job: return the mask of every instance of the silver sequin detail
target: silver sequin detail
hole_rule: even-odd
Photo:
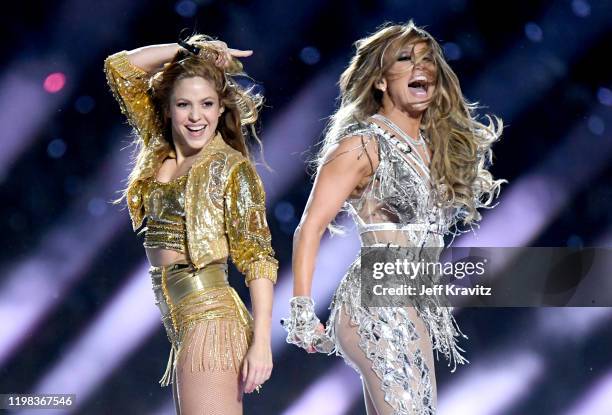
[[[424,164],[417,151],[398,147],[397,142],[384,130],[375,124],[354,124],[344,131],[343,137],[362,136],[366,144],[371,140],[377,140],[379,163],[370,183],[360,197],[346,201],[344,208],[354,220],[359,231],[362,246],[392,246],[418,248],[443,248],[444,242],[443,237],[454,224],[453,212],[435,205],[428,167]],[[394,410],[393,415],[435,414],[429,371],[434,369],[426,366],[422,352],[414,343],[419,336],[404,307],[377,307],[363,308],[360,303],[360,261],[358,257],[350,268],[337,289],[330,307],[331,313],[327,328],[327,335],[335,342],[334,323],[343,305],[350,316],[352,325],[357,325],[360,338],[359,346],[372,362],[372,368],[380,379],[385,398]],[[442,353],[448,360],[454,372],[457,364],[468,363],[462,355],[463,350],[457,344],[458,337],[466,337],[459,329],[449,307],[442,307],[435,300],[413,305],[426,325],[436,354]],[[343,355],[337,346],[336,354]]]
[[[295,296],[290,301],[290,317],[282,320],[283,327],[287,330],[288,334],[286,339],[287,343],[293,344],[299,347],[307,349],[312,345],[317,352],[328,353],[332,352],[334,345],[325,333],[317,333],[316,329],[320,322],[315,314],[314,307],[314,302],[311,297],[301,296]]]

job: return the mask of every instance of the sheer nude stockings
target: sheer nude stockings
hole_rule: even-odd
[[[337,318],[335,329],[336,339],[345,357],[358,368],[362,381],[364,393],[364,398],[368,415],[392,415],[395,410],[384,400],[384,393],[381,387],[381,380],[372,369],[372,361],[367,358],[365,354],[359,346],[358,326],[350,325],[350,318],[343,307]],[[414,342],[414,349],[419,348],[423,354],[426,364],[429,369],[429,374],[432,385],[432,399],[435,405],[437,395],[435,377],[434,360],[432,346],[427,330],[422,320],[416,316],[416,312],[411,309],[414,314],[411,319],[414,323],[420,338]],[[415,379],[412,387],[416,389],[420,379]]]
[[[199,341],[197,335],[187,335],[177,361],[177,380],[174,384],[173,391],[176,406],[180,405],[180,413],[177,408],[177,414],[184,415],[243,415],[242,392],[239,371],[232,367],[228,370],[192,370],[192,353],[199,353],[203,351],[203,356],[212,356],[213,352],[219,353],[219,350],[213,351],[213,342],[195,343]],[[192,330],[197,333],[197,325]],[[203,322],[198,324],[207,324]]]

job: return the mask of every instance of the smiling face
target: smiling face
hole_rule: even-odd
[[[219,97],[211,82],[199,76],[180,79],[175,84],[170,99],[167,115],[171,120],[172,136],[175,146],[180,147],[184,153],[199,152],[212,138],[216,131],[220,116],[224,110],[220,103]]]
[[[394,60],[380,81],[376,83],[376,88],[382,91],[384,96],[383,100],[400,110],[415,113],[421,113],[425,111],[431,101],[436,85],[436,68],[431,50],[426,42],[407,43],[400,47],[398,52],[388,59]]]

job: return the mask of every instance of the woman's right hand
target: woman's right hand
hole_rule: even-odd
[[[316,335],[322,336],[325,335],[325,328],[322,323],[319,323],[315,329]],[[316,353],[317,351],[312,343],[306,350],[309,353]]]
[[[295,296],[290,301],[290,317],[282,319],[281,323],[288,333],[286,341],[304,349],[309,353],[321,352],[322,353],[329,353],[333,350],[334,346],[333,342],[325,332],[325,328],[320,322],[315,313],[314,306],[314,301],[309,296]]]

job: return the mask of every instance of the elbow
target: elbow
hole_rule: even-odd
[[[298,224],[294,231],[293,236],[293,241],[296,241],[299,237],[301,230],[301,224],[302,223]]]
[[[294,232],[293,239],[294,244],[298,243],[301,240],[305,239],[309,240],[313,238],[320,239],[326,230],[326,226],[324,225],[317,224],[311,221],[304,220],[299,223]]]
[[[301,221],[296,228],[293,235],[293,241],[294,247],[299,242],[303,235],[303,225]]]

